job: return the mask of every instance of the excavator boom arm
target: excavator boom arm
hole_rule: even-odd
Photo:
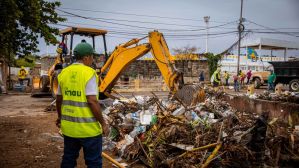
[[[179,77],[182,77],[182,74],[177,71],[175,67],[174,60],[170,53],[167,45],[162,33],[156,31],[152,31],[154,32],[149,32],[149,43],[138,45],[136,44],[142,39],[133,39],[128,42],[117,47],[116,48],[111,55],[101,70],[101,74],[107,72],[104,78],[100,78],[100,83],[99,90],[102,94],[112,89],[120,75],[125,69],[128,65],[134,61],[147,53],[151,50],[151,52],[158,67],[164,79],[166,84],[172,93],[177,92],[180,83]],[[130,46],[135,45],[137,46],[129,48]]]
[[[122,46],[118,46],[111,55],[106,63],[101,70],[101,74],[106,72],[107,70],[107,72],[104,78],[100,78],[100,82],[99,91],[103,93],[112,88],[117,80],[121,74],[129,64],[145,54],[148,53],[151,48],[149,44],[143,44],[132,48],[126,48]]]

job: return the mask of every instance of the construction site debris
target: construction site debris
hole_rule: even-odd
[[[294,103],[299,104],[299,92],[291,92],[287,91],[280,93],[272,93],[268,91],[264,91],[263,93],[259,94],[254,94],[255,98],[260,99],[274,101],[278,101]]]
[[[247,113],[236,111],[226,102],[218,98],[223,92],[216,92],[211,89],[205,88],[205,101],[185,107],[181,102],[174,100],[160,100],[155,95],[152,97],[136,97],[126,100],[117,100],[109,107],[104,111],[105,116],[112,128],[109,136],[104,144],[104,148],[111,151],[116,155],[120,156],[133,164],[138,162],[150,167],[250,167],[269,166],[273,167],[280,166],[291,166],[298,165],[299,159],[299,139],[297,126],[292,125],[291,118],[288,124],[277,118],[270,120],[266,111],[260,116],[254,113]]]

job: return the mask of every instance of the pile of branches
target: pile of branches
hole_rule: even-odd
[[[134,137],[134,141],[125,147],[121,154],[123,158],[132,163],[141,163],[149,167],[195,167],[250,167],[273,166],[291,166],[298,165],[299,161],[299,138],[295,131],[291,122],[287,123],[277,118],[270,120],[267,112],[260,115],[235,111],[225,102],[215,98],[212,93],[208,92],[206,101],[186,109],[184,114],[178,115],[173,115],[174,111],[181,107],[180,102],[171,101],[166,104],[156,97],[151,98],[147,106],[155,106],[156,112],[157,122],[148,126],[146,132]],[[124,141],[125,135],[132,131],[134,126],[130,127],[124,127],[124,117],[118,117],[129,113],[128,109],[135,111],[141,108],[137,103],[128,102],[116,107],[111,107],[109,115],[110,121],[119,133],[118,137],[114,138],[114,141],[119,142]],[[213,120],[203,119],[203,115],[214,113]],[[191,111],[195,113],[200,117],[198,119],[190,118]],[[116,154],[120,148],[114,148]]]

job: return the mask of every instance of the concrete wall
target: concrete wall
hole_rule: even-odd
[[[263,112],[268,112],[270,118],[280,118],[284,120],[286,122],[288,122],[288,116],[291,115],[294,124],[299,124],[299,104],[291,103],[286,102],[272,101],[257,99],[249,99],[248,97],[242,96],[236,96],[224,95],[223,97],[225,101],[227,101],[231,106],[239,111],[244,111],[249,113],[256,112],[257,114],[261,114]]]
[[[139,76],[139,78],[157,78],[161,77],[161,74],[154,60],[137,60],[127,67],[123,74],[131,77],[135,77]],[[183,72],[184,73],[184,77],[191,77],[198,78],[199,75],[201,71],[204,71],[205,80],[207,81],[209,80],[209,76],[208,67],[207,61],[199,60],[177,60],[175,63],[177,69]]]

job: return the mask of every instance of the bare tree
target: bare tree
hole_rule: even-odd
[[[194,46],[187,45],[187,46],[180,48],[173,48],[174,55],[175,55],[178,60],[187,60],[194,59],[198,57],[196,53],[196,51],[200,48],[198,48]]]

